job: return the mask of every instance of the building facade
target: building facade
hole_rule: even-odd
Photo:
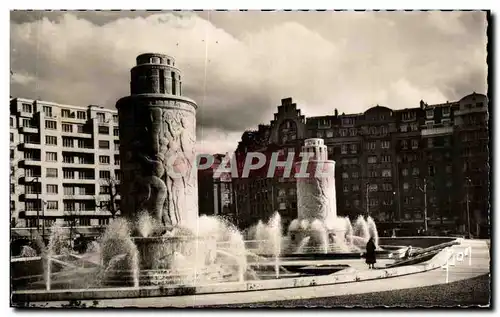
[[[337,214],[355,217],[361,214],[373,216],[381,229],[398,227],[413,229],[424,229],[426,221],[429,228],[434,229],[467,232],[470,226],[472,234],[487,236],[489,226],[489,202],[488,101],[485,95],[474,93],[456,101],[430,105],[422,101],[414,108],[395,110],[378,105],[358,114],[341,114],[335,109],[333,115],[305,118],[290,98],[283,99],[270,125],[259,125],[257,130],[244,132],[235,154],[240,162],[244,162],[246,153],[256,151],[267,153],[277,151],[286,157],[288,151],[299,151],[304,138],[323,138],[328,148],[328,158],[336,161]],[[272,179],[257,175],[246,179],[237,179],[233,181],[240,212],[239,220],[242,227],[254,224],[260,219],[265,220],[275,211],[280,211],[286,225],[288,220],[296,217],[295,181],[293,177],[286,179],[277,175]]]
[[[97,106],[79,107],[23,98],[15,98],[10,100],[10,150],[11,172],[10,205],[12,227],[27,227],[31,228],[50,227],[55,221],[64,226],[86,226],[107,224],[111,216],[118,213],[120,197],[118,193],[119,187],[120,173],[118,117],[116,111]]]

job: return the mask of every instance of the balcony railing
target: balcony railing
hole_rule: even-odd
[[[434,136],[439,135],[452,134],[453,132],[453,127],[435,127],[437,128],[422,129],[421,134],[423,136]]]

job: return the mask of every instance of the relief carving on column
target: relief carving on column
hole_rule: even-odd
[[[124,188],[128,203],[125,208],[129,210],[128,214],[135,214],[142,210],[146,211],[161,224],[168,227],[179,225],[189,220],[193,213],[197,214],[197,210],[191,210],[198,205],[195,196],[197,174],[193,173],[196,155],[195,148],[195,116],[193,112],[177,109],[149,106],[145,116],[146,121],[143,127],[136,127],[136,131],[127,131],[133,141],[127,151],[124,164],[132,181],[130,188]],[[136,121],[142,121],[139,117]]]

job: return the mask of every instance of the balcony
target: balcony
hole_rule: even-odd
[[[41,199],[42,194],[41,193],[35,194],[37,193],[28,193],[24,194],[24,196],[25,201],[26,200],[28,199],[32,200]]]
[[[24,158],[19,161],[23,161],[25,165],[33,165],[40,166],[41,164],[41,159],[39,158]]]
[[[64,200],[93,200],[95,199],[95,195],[91,194],[82,194],[78,193],[72,194],[67,194],[65,193],[63,197]]]
[[[24,126],[22,127],[21,128],[21,133],[38,133],[39,131],[38,127],[32,126]]]
[[[64,131],[60,133],[62,134],[60,135],[70,137],[88,138],[88,139],[92,138],[92,134],[91,132],[73,131],[70,132]]]
[[[473,108],[464,109],[464,108],[458,110],[454,112],[454,116],[456,117],[457,116],[465,115],[473,113],[480,113],[487,112],[487,107],[475,107]]]
[[[94,153],[95,151],[96,150],[92,147],[63,147],[63,151],[69,152],[86,153]]]
[[[71,162],[65,161],[67,162],[63,162],[62,165],[63,167],[76,168],[84,168],[95,169],[96,167],[97,166],[93,163],[87,163]]]
[[[21,177],[20,181],[25,183],[29,183],[36,182],[37,178],[39,183],[40,181],[41,176],[24,176],[22,177]]]
[[[27,142],[19,144],[20,149],[36,149],[40,150],[41,149],[41,145],[40,142]]]
[[[438,127],[434,128],[426,128],[422,129],[421,134],[423,137],[427,136],[431,136],[448,135],[453,133],[453,127]]]
[[[71,210],[64,210],[64,215],[67,216],[72,216],[76,217],[81,216],[93,216],[97,214],[99,212],[94,209],[95,210],[77,210],[79,211],[74,210],[70,211]]]

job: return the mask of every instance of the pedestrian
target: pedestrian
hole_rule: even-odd
[[[369,267],[369,269],[374,269],[374,265],[376,262],[376,257],[375,250],[376,248],[373,237],[370,237],[370,238],[366,246],[366,250],[365,259]]]

